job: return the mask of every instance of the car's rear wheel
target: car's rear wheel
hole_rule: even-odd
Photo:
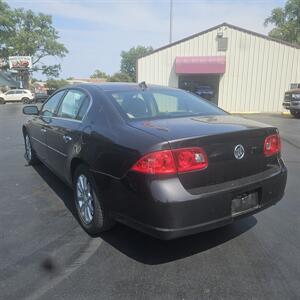
[[[0,98],[0,104],[5,104],[7,102],[3,99],[5,98]]]
[[[25,157],[29,165],[34,165],[39,163],[39,160],[36,155],[34,150],[33,150],[30,138],[28,134],[29,133],[25,133],[24,135],[25,153]]]
[[[22,102],[25,104],[29,104],[30,103],[30,99],[26,97],[24,98],[22,98]]]
[[[82,227],[91,235],[95,235],[101,232],[105,231],[109,229],[114,225],[114,221],[109,217],[107,213],[103,208],[103,201],[101,193],[92,174],[89,170],[85,165],[79,165],[76,169],[73,178],[73,185],[74,197],[78,218]]]

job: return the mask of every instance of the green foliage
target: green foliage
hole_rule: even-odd
[[[13,28],[12,12],[7,4],[1,0],[0,1],[0,47],[3,46],[4,43],[4,39],[8,37],[8,35],[12,32]]]
[[[108,77],[107,80],[109,82],[132,82],[132,80],[130,76],[128,74],[120,72],[118,72],[113,75]]]
[[[96,69],[92,75],[91,74],[90,78],[95,79],[100,79],[105,78],[103,79],[108,78],[108,75],[104,72],[103,72],[98,69]]]
[[[61,69],[59,64],[46,66],[42,61],[45,57],[53,56],[52,57],[62,58],[69,52],[62,43],[58,42],[59,37],[58,33],[52,24],[52,17],[41,13],[36,13],[30,10],[18,9],[11,9],[4,1],[0,0],[0,45],[3,49],[0,55],[7,60],[9,55],[24,55],[32,56],[33,60],[33,71],[40,71],[45,75],[49,77],[57,77]]]
[[[269,36],[300,45],[300,0],[288,0],[283,8],[276,8],[271,11],[271,16],[267,18],[264,23],[266,26],[272,23],[275,27],[269,32]]]
[[[57,80],[53,79],[49,79],[46,81],[46,85],[45,85],[48,89],[52,90],[56,90],[65,86],[69,85],[69,84],[66,80],[62,79]]]
[[[135,81],[136,79],[136,64],[138,59],[152,52],[153,50],[152,46],[147,47],[141,46],[136,46],[138,47],[133,47],[128,51],[122,51],[121,54],[121,73],[124,73],[130,76],[130,81]]]

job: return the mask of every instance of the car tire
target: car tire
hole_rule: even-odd
[[[87,233],[93,236],[110,229],[114,226],[115,222],[109,217],[108,212],[104,210],[102,198],[101,193],[93,175],[89,170],[87,166],[80,164],[76,169],[73,176],[73,184],[74,200],[78,218],[80,224]]]
[[[39,163],[40,162],[34,150],[33,151],[31,140],[27,132],[25,132],[24,136],[25,154],[25,158],[27,161],[29,166],[30,165],[35,165]]]
[[[0,98],[0,104],[5,104],[6,102],[4,98]]]
[[[291,110],[290,112],[292,116],[294,116],[296,118],[300,118],[300,112],[298,111]]]
[[[30,103],[30,99],[26,97],[24,98],[22,98],[23,105],[24,104],[29,104]]]

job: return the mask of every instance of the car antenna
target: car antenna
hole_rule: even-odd
[[[147,89],[147,86],[145,81],[143,81],[138,84],[141,89],[143,90]]]

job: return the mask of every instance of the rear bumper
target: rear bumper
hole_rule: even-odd
[[[273,170],[231,182],[222,184],[196,191],[188,191],[183,188],[178,178],[152,179],[138,181],[137,178],[127,178],[125,182],[114,183],[118,185],[113,187],[114,191],[109,196],[110,200],[109,204],[112,215],[116,220],[129,226],[158,238],[167,240],[189,235],[223,226],[230,223],[237,219],[254,214],[270,206],[275,204],[283,197],[287,176],[287,171],[282,161],[281,166]],[[259,195],[259,204],[256,208],[236,216],[232,216],[231,211],[231,203],[233,198],[246,192],[252,191],[258,191]]]
[[[209,222],[203,223],[198,224],[190,226],[178,228],[165,228],[155,227],[151,225],[138,222],[138,221],[120,215],[116,219],[120,222],[131,227],[140,231],[148,234],[159,239],[165,240],[169,240],[195,234],[206,231],[212,230],[216,228],[224,226],[234,222],[234,221],[257,213],[271,206],[276,204],[283,196],[275,198],[268,202],[251,211],[244,213],[234,217],[229,216],[219,219],[215,219]]]

